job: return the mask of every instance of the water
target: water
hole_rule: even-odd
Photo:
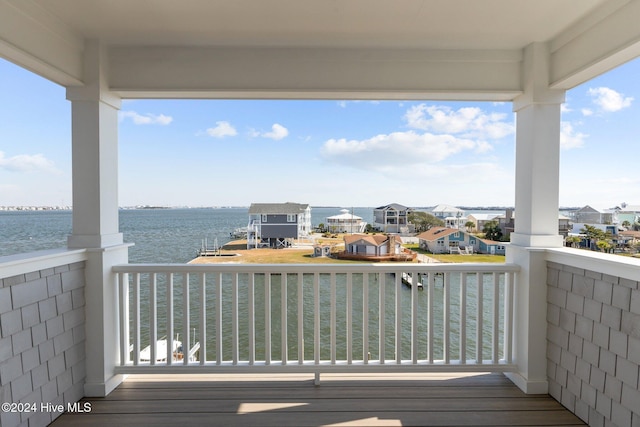
[[[216,238],[221,246],[230,240],[230,232],[237,228],[246,226],[248,219],[248,208],[203,209],[153,209],[120,211],[120,230],[124,235],[124,241],[136,244],[129,251],[129,262],[134,263],[184,263],[193,260],[205,237],[211,246]],[[64,247],[72,228],[71,211],[5,212],[0,214],[0,256]],[[395,287],[393,277],[387,276],[384,284],[370,283],[368,297],[370,344],[371,359],[379,357],[378,331],[381,320],[384,324],[386,332],[386,359],[395,358]],[[288,351],[292,358],[297,357],[298,348],[297,309],[297,287],[295,274],[287,279],[287,319]],[[353,275],[353,358],[362,357],[362,310],[364,294],[361,275]],[[256,356],[259,360],[265,356],[265,295],[264,276],[257,275],[256,280]],[[280,275],[272,277],[271,297],[272,317],[272,352],[274,359],[279,358],[282,350],[279,338],[282,279]],[[312,359],[313,323],[312,276],[305,274],[303,287],[304,303],[305,359]],[[321,358],[329,358],[330,321],[328,311],[331,303],[328,277],[321,278]],[[223,360],[231,358],[231,309],[230,298],[231,278],[223,275],[223,307],[221,311],[223,323]],[[239,284],[240,357],[247,360],[248,336],[247,277],[240,275]],[[215,283],[207,283],[207,359],[215,359],[216,338],[215,333]],[[408,357],[410,350],[410,289],[402,285],[400,292],[403,307],[402,324],[402,357]],[[337,335],[343,337],[346,333],[346,276],[337,274]],[[453,275],[451,279],[452,317],[452,351],[458,348],[457,333],[459,326],[459,276]],[[427,292],[419,292],[419,338],[420,358],[426,357],[428,320],[426,316]],[[166,334],[166,281],[162,275],[158,280],[158,318],[159,336]],[[468,356],[472,358],[474,350],[475,287],[471,284],[468,297]],[[148,303],[149,287],[143,280],[141,289],[142,313],[142,345],[148,345]],[[173,294],[176,317],[173,334],[182,332],[181,312],[182,284],[177,276]],[[199,324],[199,307],[196,278],[192,276],[190,285],[192,302],[190,321],[193,327]],[[437,288],[434,295],[434,329],[442,332],[442,287]],[[338,214],[341,208],[312,208],[312,224],[326,223],[326,217]],[[490,318],[491,285],[487,280],[483,308],[486,320]],[[353,213],[371,224],[373,216],[373,208],[353,208]],[[377,297],[382,285],[388,299],[381,319]],[[484,354],[490,355],[490,323],[485,323]],[[344,359],[347,345],[344,338],[337,339],[337,358]],[[436,358],[441,357],[442,333],[434,338]]]
[[[185,263],[196,257],[196,253],[205,237],[211,247],[216,237],[220,246],[230,240],[230,232],[237,228],[246,226],[248,222],[248,208],[223,208],[217,209],[204,208],[200,209],[140,209],[120,211],[120,230],[124,235],[124,241],[136,244],[128,250],[130,263]],[[1,211],[0,216],[0,256],[65,247],[72,228],[71,211]],[[321,223],[326,223],[326,217],[340,213],[340,208],[312,208],[312,224],[316,226]],[[372,222],[373,208],[353,208],[354,214],[362,217],[364,221]]]

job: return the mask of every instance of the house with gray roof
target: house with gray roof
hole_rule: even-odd
[[[393,233],[406,234],[415,232],[415,226],[408,221],[408,215],[414,210],[408,207],[395,203],[378,207],[374,209],[374,220],[373,227],[386,233]]]
[[[311,207],[307,204],[303,204],[287,202],[288,203],[252,203],[249,209],[249,222],[247,228],[247,249],[264,247],[277,248],[282,248],[291,246],[295,240],[308,236],[311,230]]]

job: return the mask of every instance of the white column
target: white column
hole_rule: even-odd
[[[516,286],[516,324],[514,330],[515,356],[518,372],[507,375],[526,393],[547,393],[548,387],[546,367],[546,266],[544,248],[562,246],[562,237],[558,234],[559,160],[561,105],[564,100],[564,91],[549,89],[549,54],[547,44],[535,43],[525,48],[523,65],[524,93],[514,100],[514,109],[517,113],[515,191],[515,231],[511,235],[511,242],[507,250],[507,262],[513,262],[521,267]]]
[[[117,305],[116,295],[116,277],[111,270],[113,265],[127,262],[128,252],[119,229],[118,214],[118,158],[117,129],[120,99],[107,91],[107,83],[105,50],[98,41],[86,41],[84,53],[84,86],[67,88],[67,99],[72,102],[73,227],[72,234],[68,240],[68,248],[86,248],[88,252],[85,293],[86,307],[86,373],[85,396],[105,396],[122,381],[122,377],[114,374],[114,368],[118,358],[118,327],[114,309]]]

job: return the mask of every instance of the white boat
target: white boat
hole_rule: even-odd
[[[155,350],[155,362],[166,362],[167,356],[167,350],[168,340],[164,337],[156,341]],[[172,361],[176,362],[184,360],[185,356],[182,343],[179,339],[178,333],[172,343]],[[200,348],[200,342],[195,342],[186,356],[190,362],[194,362],[198,360],[198,351]],[[140,351],[140,355],[139,360],[142,362],[151,362],[151,346],[149,345]]]

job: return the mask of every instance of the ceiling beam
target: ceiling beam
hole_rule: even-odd
[[[570,89],[610,70],[628,61],[640,56],[640,0],[620,0],[606,4],[579,22],[552,41],[551,46],[551,79],[550,86],[555,89]]]
[[[64,86],[81,85],[82,81],[83,62],[82,58],[83,40],[75,34],[61,22],[38,5],[29,0],[0,0],[0,56],[41,76]]]
[[[124,98],[199,98],[370,99],[432,99],[509,101],[521,93],[521,74],[522,52],[498,50],[482,51],[458,50],[290,48],[130,47],[112,47],[109,52],[110,89]]]

